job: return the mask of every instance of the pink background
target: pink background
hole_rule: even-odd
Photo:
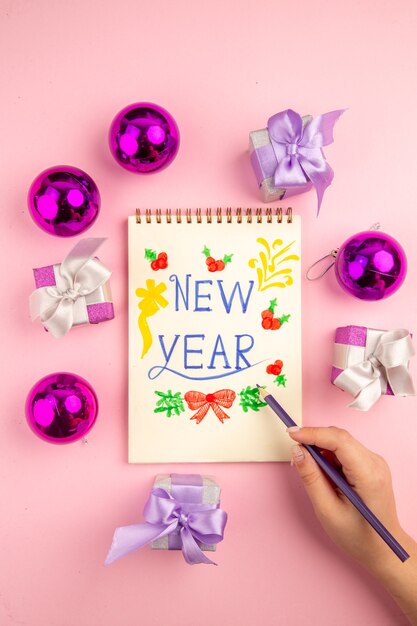
[[[408,532],[416,534],[417,510],[414,491],[417,430],[415,398],[382,398],[367,415],[345,408],[349,398],[329,383],[333,333],[336,326],[354,323],[383,328],[405,327],[416,333],[416,286],[415,201],[417,128],[416,47],[417,5],[411,0],[314,1],[200,2],[89,1],[1,0],[0,47],[2,96],[1,137],[2,370],[1,475],[2,479],[0,623],[33,626],[147,626],[169,624],[176,626],[229,626],[326,624],[383,626],[404,623],[397,608],[373,580],[334,548],[319,526],[293,469],[287,464],[231,464],[184,466],[131,466],[127,465],[126,218],[137,207],[254,206],[261,205],[247,155],[248,131],[262,127],[270,115],[285,108],[315,114],[341,107],[350,107],[335,127],[336,142],[325,151],[336,174],[317,220],[314,191],[291,200],[292,207],[303,216],[304,267],[355,233],[377,221],[406,247],[410,268],[404,287],[386,302],[366,303],[343,294],[331,273],[317,283],[303,283],[304,423],[341,425],[388,459],[391,466],[401,521]],[[30,220],[25,197],[32,179],[46,167],[63,163],[81,167],[94,177],[102,194],[101,216],[87,235],[109,237],[99,255],[111,268],[116,320],[96,327],[77,329],[58,342],[29,321],[27,298],[33,287],[32,267],[60,261],[75,242],[43,234]],[[186,566],[180,553],[152,552],[148,547],[106,568],[103,563],[115,526],[138,522],[155,473],[173,470],[215,473],[223,488],[222,506],[230,513],[225,539],[215,554],[220,567]],[[87,445],[52,446],[37,439],[25,425],[24,400],[33,383],[48,372],[70,370],[87,378],[97,390],[102,410]],[[168,169],[154,176],[140,177],[124,171],[114,163],[107,146],[108,127],[117,110],[140,99],[161,103],[175,116],[183,137],[178,157]]]

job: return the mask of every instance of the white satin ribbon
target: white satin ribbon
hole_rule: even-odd
[[[363,411],[369,410],[382,394],[386,392],[388,383],[394,394],[400,396],[416,395],[413,384],[408,368],[409,359],[414,355],[414,350],[409,332],[405,329],[399,329],[386,332],[368,329],[366,347],[362,347],[339,344],[335,344],[335,359],[334,366],[343,370],[334,381],[335,385],[352,395],[355,400],[348,406]]]
[[[78,242],[59,266],[55,266],[56,285],[36,289],[30,296],[30,313],[32,321],[39,317],[45,328],[55,337],[59,338],[65,335],[73,325],[75,320],[79,323],[88,323],[86,297],[102,286],[111,277],[111,271],[96,259],[92,258],[97,250],[105,240],[105,238],[88,238]]]

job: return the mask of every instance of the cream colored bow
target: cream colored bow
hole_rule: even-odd
[[[413,383],[408,370],[408,361],[414,354],[414,350],[409,332],[403,328],[391,331],[383,332],[379,337],[372,353],[367,356],[362,362],[349,366],[340,373],[334,381],[335,385],[352,395],[355,400],[348,406],[363,411],[369,410],[389,385],[395,395],[404,396],[415,395]]]
[[[30,311],[32,322],[39,317],[43,325],[53,336],[58,338],[64,336],[71,328],[76,318],[83,321],[88,322],[88,317],[85,297],[100,287],[110,278],[111,272],[102,264],[92,257],[100,246],[105,240],[104,238],[88,238],[78,242],[55,271],[56,279],[56,286],[41,287],[35,290],[30,297]]]

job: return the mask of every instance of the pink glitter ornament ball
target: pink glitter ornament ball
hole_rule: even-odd
[[[63,237],[68,237],[78,235],[88,229],[94,222],[98,215],[100,207],[100,196],[97,186],[90,176],[80,169],[69,166],[57,166],[48,169],[39,174],[30,187],[28,198],[28,205],[32,218],[40,228],[50,234]]]
[[[26,416],[29,426],[36,435],[45,441],[58,444],[66,444],[80,439],[88,433],[96,421],[98,410],[98,402],[94,391],[89,383],[78,375],[62,372],[49,374],[37,382],[31,390],[26,400]]]
[[[349,238],[338,250],[335,261],[335,271],[338,282],[343,289],[355,297],[366,300],[377,300],[385,298],[397,291],[405,279],[407,268],[407,262],[404,250],[397,241],[385,233],[376,230],[372,230],[359,233]]]
[[[126,107],[118,113],[111,124],[109,136],[109,144],[112,155],[120,165],[131,172],[140,173],[152,173],[163,169],[171,163],[178,152],[180,140],[179,129],[174,119],[167,110],[156,104],[143,102],[130,105]]]

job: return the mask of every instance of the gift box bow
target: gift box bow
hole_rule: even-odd
[[[303,185],[309,180],[313,183],[317,194],[319,211],[325,190],[331,184],[334,174],[332,169],[325,158],[321,148],[333,142],[333,128],[335,123],[346,109],[337,110],[315,117],[304,126],[302,118],[299,114],[292,110],[288,109],[272,116],[268,121],[267,127],[272,147],[277,161],[277,165],[274,176],[274,183],[276,187],[289,187]]]
[[[192,564],[203,563],[217,565],[203,553],[196,540],[209,544],[216,544],[223,540],[224,529],[227,521],[227,513],[213,504],[183,502],[162,488],[153,488],[144,509],[144,515],[146,522],[118,528],[115,531],[110,549],[105,561],[106,565],[155,540],[179,530],[183,554],[187,563]]]
[[[86,311],[85,297],[103,285],[111,277],[111,271],[92,257],[106,238],[88,238],[78,242],[55,271],[57,280],[56,286],[40,287],[33,292],[30,297],[30,311],[32,322],[39,317],[43,325],[53,336],[58,338],[64,336],[73,325],[75,308],[82,313],[82,305]],[[86,321],[88,321],[87,315],[85,314]]]
[[[398,329],[380,333],[373,350],[369,351],[370,348],[339,344],[338,348],[344,353],[338,356],[349,362],[349,353],[358,350],[362,350],[365,358],[360,362],[345,368],[334,380],[335,385],[354,396],[354,401],[348,406],[363,411],[369,410],[386,390],[389,383],[394,395],[405,396],[415,395],[414,386],[408,368],[408,361],[414,354],[414,350],[409,332],[405,329]],[[368,333],[372,333],[372,329],[368,329]]]

